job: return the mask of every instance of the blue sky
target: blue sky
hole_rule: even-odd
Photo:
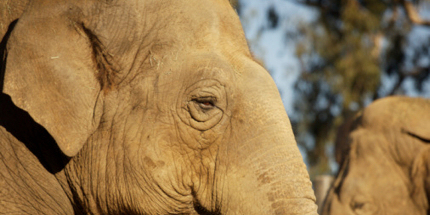
[[[295,47],[297,41],[293,38],[287,38],[286,34],[294,35],[297,31],[297,26],[302,23],[308,23],[317,19],[317,12],[308,8],[294,2],[296,1],[276,0],[241,0],[241,19],[244,30],[252,51],[257,58],[263,61],[265,67],[269,70],[277,85],[280,91],[286,110],[288,114],[293,114],[293,85],[299,75],[300,67],[299,62],[295,54]],[[267,10],[274,5],[279,16],[279,24],[277,28],[273,29],[268,29]]]

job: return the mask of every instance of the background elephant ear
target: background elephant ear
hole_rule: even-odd
[[[91,42],[80,23],[73,20],[69,14],[76,13],[72,7],[41,0],[43,1],[32,1],[14,28],[8,41],[3,92],[10,95],[15,105],[28,112],[36,122],[42,125],[53,137],[64,154],[70,157],[76,155],[90,135],[98,127],[101,109],[100,101],[101,97],[100,83],[97,79],[97,68]]]

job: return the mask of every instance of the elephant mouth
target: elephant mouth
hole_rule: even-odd
[[[201,205],[200,202],[196,201],[193,204],[195,212],[200,215],[221,215],[221,212],[217,211],[214,212],[210,211],[206,208]]]
[[[198,200],[196,192],[193,189],[192,193],[193,199],[193,207],[195,211],[195,214],[204,215],[221,215],[221,213],[219,207],[216,208],[215,211],[210,211],[209,209],[202,205],[200,201]]]

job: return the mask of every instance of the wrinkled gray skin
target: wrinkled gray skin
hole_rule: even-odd
[[[33,214],[316,214],[315,200],[308,175],[275,84],[266,70],[254,61],[248,49],[238,17],[227,1],[215,0],[151,0],[142,1],[82,0],[70,1],[34,0],[27,6],[22,15],[13,15],[2,40],[2,52],[0,112],[0,213]]]
[[[390,97],[378,100],[367,107],[354,121],[348,139],[349,149],[332,188],[329,192],[323,210],[322,215],[340,215],[357,214],[361,215],[374,214],[410,214],[425,215],[429,213],[428,195],[430,190],[430,111],[430,100],[419,98],[395,97]]]

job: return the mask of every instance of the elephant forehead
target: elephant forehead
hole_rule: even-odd
[[[350,155],[352,159],[361,158],[370,158],[376,157],[379,155],[386,155],[386,149],[385,145],[388,145],[387,141],[383,135],[376,133],[372,130],[365,128],[359,128],[350,133],[349,138],[350,136],[351,144]]]
[[[407,183],[408,181],[407,175],[399,164],[398,159],[393,154],[393,150],[388,140],[382,135],[366,129],[358,129],[358,131],[354,131],[351,135],[352,141],[350,153],[349,152],[350,162],[349,166],[350,171],[351,177],[358,177],[362,180],[370,180],[370,182],[380,183],[382,181],[390,180],[388,176],[395,176],[400,179],[401,183]]]
[[[238,17],[227,1],[204,1],[190,0],[188,1],[155,1],[157,2],[148,1],[147,6],[142,8],[144,9],[140,13],[146,14],[141,16],[148,23],[147,28],[143,30],[150,34],[156,34],[154,40],[154,44],[169,44],[164,48],[182,50],[189,47],[200,50],[223,50],[230,53],[239,50],[242,52],[249,53],[246,40]]]
[[[363,112],[361,119],[362,125],[371,128],[383,130],[387,128],[400,127],[400,126],[407,127],[428,127],[428,125],[419,122],[430,121],[430,115],[426,113],[430,106],[430,101],[425,99],[417,98],[413,98],[397,96],[393,96],[377,100],[366,108]]]

